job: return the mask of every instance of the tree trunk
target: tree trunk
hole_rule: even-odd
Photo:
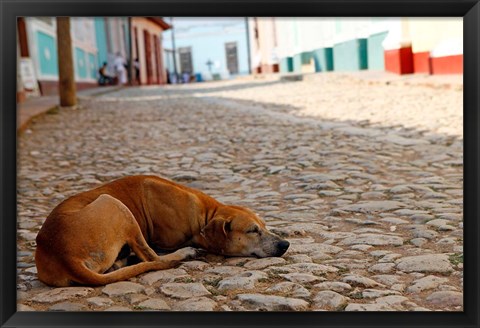
[[[74,69],[72,51],[72,44],[70,32],[70,17],[56,17],[57,25],[57,45],[58,57],[59,79],[59,86],[60,106],[64,106],[67,107],[76,105],[76,91]]]
[[[16,91],[17,96],[16,99],[17,103],[23,102],[25,99],[25,93],[24,91],[22,78],[20,68],[21,70],[20,63],[20,51],[18,33],[18,28],[17,30],[17,40],[16,38],[17,44],[17,52],[16,61],[17,77],[16,75],[17,81],[16,87],[17,93]]]

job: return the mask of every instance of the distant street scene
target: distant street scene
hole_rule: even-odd
[[[463,35],[457,33],[458,21],[444,20],[449,29],[430,31],[440,21],[424,19],[303,20],[282,18],[195,19],[138,17],[134,18],[85,18],[78,27],[75,19],[61,23],[72,24],[71,85],[63,87],[59,75],[69,70],[56,61],[46,74],[45,52],[34,50],[41,42],[52,46],[49,53],[52,58],[58,49],[42,33],[56,40],[57,19],[26,18],[18,25],[29,37],[38,32],[39,38],[19,40],[19,62],[30,62],[31,84],[19,77],[17,92],[19,120],[17,187],[17,309],[25,311],[463,311],[463,66],[456,63],[464,58],[455,46]],[[223,203],[246,206],[265,220],[268,229],[291,243],[283,257],[231,257],[208,253],[167,270],[150,271],[125,281],[98,286],[51,287],[39,280],[35,261],[36,237],[50,212],[68,197],[129,175],[156,175],[201,191]],[[78,39],[78,30],[96,36],[90,45],[90,38]],[[79,64],[82,57],[87,68],[85,77]],[[74,96],[62,94],[65,88],[74,91]],[[353,48],[361,50],[349,58]]]

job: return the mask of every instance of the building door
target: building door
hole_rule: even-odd
[[[145,52],[146,72],[147,74],[147,84],[151,84],[153,83],[153,79],[152,58],[152,49],[150,33],[146,30],[144,30],[144,34]]]
[[[182,47],[178,49],[180,60],[180,69],[182,74],[184,73],[193,74],[193,69],[192,58],[191,47]]]
[[[226,59],[227,63],[227,68],[230,74],[238,74],[238,62],[237,43],[235,42],[227,42],[229,43],[225,43]]]
[[[164,84],[164,69],[162,59],[162,55],[160,38],[156,35],[154,39],[155,45],[155,53],[157,72],[157,77],[158,75],[157,83],[160,84]]]

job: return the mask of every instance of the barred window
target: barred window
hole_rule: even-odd
[[[36,17],[36,19],[50,26],[53,26],[53,17]]]

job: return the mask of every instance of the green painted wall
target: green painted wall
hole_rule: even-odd
[[[296,73],[300,73],[301,72],[302,58],[301,54],[297,54],[293,56],[293,69],[292,71]]]
[[[97,67],[98,67],[96,63],[94,54],[90,53],[88,55],[88,60],[89,70],[90,74],[89,77],[95,79],[97,78]]]
[[[53,75],[58,76],[57,47],[55,38],[49,35],[42,32],[36,31],[37,43],[37,48],[39,60],[40,67],[40,71],[42,75]]]
[[[356,40],[351,40],[334,45],[333,50],[333,62],[335,71],[355,71],[369,68],[368,67],[367,52],[367,39],[354,39]]]
[[[97,50],[98,50],[97,63],[98,67],[102,66],[103,62],[107,62],[108,56],[107,46],[107,42],[105,30],[105,22],[103,17],[95,17],[95,30]]]
[[[76,48],[75,49],[75,69],[78,76],[78,77],[82,78],[86,78],[87,76],[87,65],[86,60],[85,53],[82,49]]]
[[[299,54],[298,54],[293,57],[293,71],[297,73],[301,73],[302,71],[302,65],[306,65],[310,63],[313,57],[313,52],[303,52]]]
[[[293,58],[291,57],[285,57],[280,60],[280,72],[283,73],[293,72]]]
[[[384,52],[382,44],[383,40],[387,37],[388,32],[382,32],[369,36],[367,43],[368,59],[368,68],[376,70],[385,70],[384,56]]]
[[[313,51],[313,55],[315,66],[315,71],[317,72],[328,71],[332,71],[334,67],[333,66],[333,49],[329,47],[327,48],[323,48]]]

